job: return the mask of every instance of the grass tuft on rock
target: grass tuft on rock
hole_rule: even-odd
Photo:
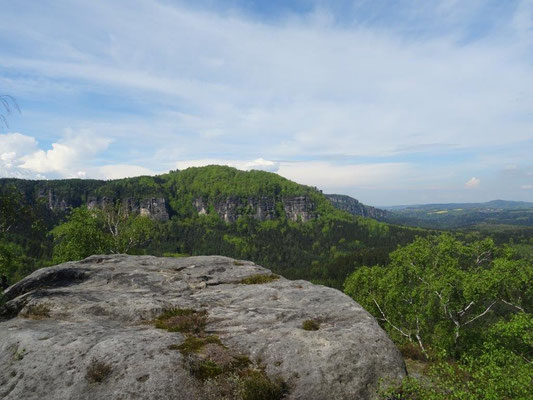
[[[240,282],[242,284],[263,284],[271,282],[280,279],[279,275],[273,274],[265,275],[267,274],[257,274],[242,279]]]
[[[91,383],[101,383],[106,380],[111,373],[112,369],[111,365],[93,358],[90,364],[87,369],[86,379]]]
[[[320,329],[320,321],[315,319],[308,319],[310,320],[305,320],[302,324],[302,329],[308,331],[316,331]]]
[[[204,331],[207,320],[207,313],[204,309],[199,311],[192,309],[173,308],[164,311],[155,321],[155,328],[164,329],[170,332],[178,332],[192,334],[198,334]]]

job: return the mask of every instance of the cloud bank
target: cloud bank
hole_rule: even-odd
[[[438,1],[432,3],[402,0],[393,11],[383,1],[357,1],[334,6],[320,1],[303,11],[290,1],[278,13],[267,7],[249,12],[235,1],[233,8],[204,1],[193,7],[183,2],[136,0],[125,2],[41,2],[25,9],[11,3],[4,7],[5,20],[0,30],[0,89],[17,96],[24,112],[9,124],[22,134],[0,143],[0,176],[78,176],[111,178],[133,173],[161,172],[182,165],[222,162],[243,169],[262,168],[311,185],[340,190],[373,204],[487,200],[504,197],[524,199],[530,194],[521,187],[532,183],[524,175],[505,180],[507,164],[529,169],[528,158],[533,148],[533,2],[529,0],[497,3]],[[474,175],[478,181],[466,185]]]

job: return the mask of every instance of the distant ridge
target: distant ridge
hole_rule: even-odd
[[[386,207],[388,214],[385,221],[390,223],[434,229],[448,229],[499,226],[512,226],[533,227],[533,202],[502,200],[494,200],[489,202],[479,203],[455,203],[410,205]]]
[[[377,208],[370,206],[365,205],[360,202],[356,199],[346,195],[334,194],[325,194],[326,197],[331,203],[335,208],[348,212],[353,215],[372,218],[378,220],[383,220],[387,216],[388,212],[382,209]]]
[[[389,206],[381,207],[385,210],[389,210],[394,211],[394,210],[413,209],[455,209],[459,208],[466,209],[482,209],[480,208],[491,209],[496,208],[504,210],[511,209],[533,208],[533,202],[505,200],[498,200],[500,199],[479,203],[435,203],[423,204],[405,205]]]

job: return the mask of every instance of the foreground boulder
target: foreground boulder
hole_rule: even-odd
[[[115,255],[98,256],[39,270],[7,290],[5,296],[6,303],[0,310],[0,399],[247,399],[373,399],[380,382],[396,382],[405,375],[404,363],[397,349],[371,315],[347,296],[336,290],[302,281],[288,281],[253,263],[217,256],[181,258]]]

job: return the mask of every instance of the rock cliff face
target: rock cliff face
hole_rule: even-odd
[[[226,222],[235,222],[241,215],[248,215],[261,221],[270,220],[277,217],[275,199],[271,197],[250,197],[245,199],[235,196],[229,196],[223,199],[213,202],[213,207],[216,213]],[[282,199],[281,203],[288,219],[295,221],[301,220],[302,222],[306,222],[316,217],[314,203],[308,196],[289,196]],[[199,214],[203,215],[208,213],[209,207],[208,202],[201,197],[194,200],[194,206]]]
[[[64,212],[72,208],[77,207],[81,205],[81,201],[73,200],[68,200],[56,195],[56,193],[50,188],[40,190],[37,194],[37,199],[46,199],[46,203],[49,209],[56,212]]]
[[[169,219],[169,215],[166,206],[166,200],[161,197],[156,198],[147,198],[143,199],[127,198],[121,200],[122,206],[128,213],[139,214],[143,216],[147,216],[158,221],[165,221]],[[105,197],[100,198],[90,197],[87,202],[87,206],[89,209],[100,208],[104,208],[106,205],[113,204],[115,200]]]
[[[106,197],[97,197],[89,195],[86,193],[78,193],[71,198],[67,199],[57,195],[52,188],[41,189],[37,194],[37,199],[46,199],[47,204],[49,209],[57,213],[65,212],[80,206],[85,205],[90,209],[97,208],[102,208],[107,205],[114,204],[117,199],[113,199]],[[166,200],[162,197],[154,197],[141,199],[129,197],[121,199],[122,205],[128,213],[139,213],[140,215],[147,216],[155,220],[161,221],[165,221],[169,219],[169,215],[167,209]],[[88,199],[85,202],[84,198]]]
[[[335,208],[348,212],[353,215],[372,218],[379,220],[383,220],[388,214],[388,212],[384,210],[369,206],[364,205],[357,200],[349,196],[344,195],[332,194],[327,194],[325,195]]]
[[[231,392],[244,379],[268,379],[290,389],[285,399],[327,400],[334,399],[373,399],[380,380],[395,381],[405,376],[404,364],[398,351],[371,315],[341,292],[304,281],[273,280],[269,271],[252,263],[217,256],[180,259],[116,255],[112,256],[93,256],[83,261],[67,263],[35,272],[6,291],[7,302],[0,310],[0,398],[8,400],[21,399],[188,399],[220,399],[222,394],[233,393],[231,398],[242,398],[238,391]],[[164,322],[184,328],[173,332],[161,328],[163,310],[172,316]],[[305,320],[319,321],[318,330],[303,330]],[[223,368],[230,368],[233,373],[222,373]],[[207,372],[212,379],[204,379]]]

